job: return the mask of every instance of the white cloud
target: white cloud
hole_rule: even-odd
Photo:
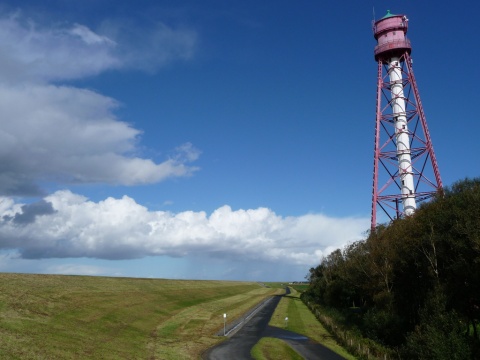
[[[150,211],[125,195],[122,199],[109,198],[97,203],[69,191],[59,191],[43,199],[41,204],[20,205],[6,199],[2,200],[0,228],[0,250],[17,249],[24,258],[42,258],[87,257],[103,259],[129,259],[163,255],[176,257],[193,256],[205,256],[236,259],[281,262],[285,264],[313,266],[326,253],[349,242],[360,239],[368,224],[368,219],[349,218],[336,219],[317,214],[286,218],[276,215],[272,210],[265,208],[245,210],[233,210],[228,206],[220,207],[208,216],[205,212],[184,211],[176,214],[160,211]],[[20,226],[15,219],[30,219]],[[28,212],[28,216],[22,217],[23,212]]]
[[[97,44],[104,44],[115,47],[116,43],[107,37],[96,34],[87,27],[76,23],[70,31],[71,34],[76,35],[80,37],[82,41],[88,45]]]
[[[158,182],[172,176],[185,176],[190,174],[196,169],[186,165],[198,157],[199,153],[191,144],[184,144],[176,150],[175,155],[161,163],[136,156],[136,145],[140,135],[140,131],[117,119],[113,113],[117,104],[113,99],[88,90],[69,87],[36,85],[11,87],[0,85],[0,106],[2,110],[0,123],[0,194],[28,195],[37,193],[36,180],[58,181],[64,183],[98,183],[132,185]]]
[[[122,60],[115,55],[115,42],[94,33],[86,27],[79,25],[70,26],[62,28],[45,27],[30,20],[26,21],[19,13],[0,19],[0,46],[3,50],[0,54],[0,77],[3,82],[30,81],[44,81],[72,79],[95,75],[103,71],[122,67]]]
[[[43,194],[37,183],[45,181],[67,184],[78,183],[96,183],[130,185],[155,183],[170,177],[188,176],[197,169],[188,164],[197,159],[200,153],[190,144],[179,145],[174,155],[159,163],[142,157],[138,150],[141,131],[124,122],[117,119],[114,113],[118,105],[114,99],[89,90],[55,84],[50,82],[95,75],[103,71],[121,68],[156,68],[168,62],[188,57],[193,51],[195,35],[188,32],[174,30],[165,26],[143,29],[142,38],[126,39],[124,34],[129,32],[126,26],[114,34],[119,37],[119,41],[97,33],[83,25],[77,24],[60,27],[47,27],[25,19],[18,13],[0,19],[0,107],[2,111],[0,122],[0,195],[32,196]],[[156,61],[145,60],[158,56]]]
[[[20,11],[0,18],[0,78],[2,82],[35,81],[45,82],[75,79],[96,75],[106,70],[119,69],[137,69],[153,71],[174,61],[190,59],[196,50],[197,34],[190,29],[175,29],[160,22],[140,26],[123,21],[115,20],[105,21],[101,26],[102,35],[82,24],[45,25],[37,23],[30,19],[26,20]]]

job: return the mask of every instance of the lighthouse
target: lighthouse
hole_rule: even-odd
[[[373,183],[371,229],[375,229],[377,222],[377,210],[382,209],[387,221],[406,216],[413,215],[420,203],[432,197],[440,191],[443,187],[424,112],[412,67],[411,44],[407,36],[409,21],[405,15],[396,15],[387,11],[386,15],[373,23],[373,31],[377,44],[374,50],[374,58],[378,65],[377,72],[377,85]]]

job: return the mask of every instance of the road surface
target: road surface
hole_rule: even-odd
[[[302,335],[293,332],[278,328],[269,326],[268,323],[282,296],[275,296],[249,318],[238,331],[227,340],[208,350],[202,357],[205,360],[253,360],[250,354],[252,347],[263,337],[272,337],[281,339],[285,341],[294,349],[307,360],[341,360],[345,359],[324,346],[313,341]]]

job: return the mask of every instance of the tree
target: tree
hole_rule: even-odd
[[[403,346],[405,353],[412,355],[415,349],[422,348],[417,357],[405,357],[423,359],[464,359],[473,349],[480,354],[480,336],[479,332],[480,312],[480,178],[471,180],[467,179],[454,184],[430,202],[423,205],[413,215],[373,229],[364,240],[350,244],[342,250],[338,249],[322,260],[319,266],[310,270],[310,288],[306,295],[323,305],[336,308],[347,313],[351,306],[362,306],[362,312],[354,318],[363,334],[390,346]]]

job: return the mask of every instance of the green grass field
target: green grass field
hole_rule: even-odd
[[[223,314],[227,313],[228,320],[232,321],[269,296],[284,293],[285,284],[275,283],[260,284],[251,282],[201,281],[46,275],[0,274],[0,359],[173,359],[200,359],[201,353],[225,338],[214,336],[223,326]],[[340,348],[300,300],[296,291],[292,288],[292,294],[283,297],[270,322],[272,326],[285,327],[285,316],[289,317],[287,329],[307,336],[333,349],[348,359],[355,359]],[[287,344],[278,339],[264,338],[252,349],[255,359],[302,359]]]
[[[227,313],[229,321],[239,316],[269,295],[283,293],[279,288],[265,287],[253,282],[193,281],[72,276],[0,274],[0,359],[194,359],[198,359],[203,351],[223,339],[213,335],[223,327],[223,313]]]
[[[271,338],[262,338],[254,347],[251,352],[253,358],[257,360],[276,360],[280,359],[285,360],[303,360],[303,357],[296,352],[285,342],[279,339]]]

